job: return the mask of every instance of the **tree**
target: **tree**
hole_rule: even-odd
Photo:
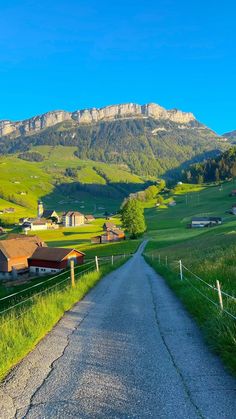
[[[144,211],[142,206],[140,202],[136,199],[128,199],[122,208],[121,213],[121,217],[123,228],[129,232],[131,236],[131,238],[136,238],[142,234],[143,234],[146,229],[144,214]]]
[[[145,196],[147,201],[151,200],[155,198],[158,192],[158,189],[156,185],[152,185],[148,187],[145,191]]]

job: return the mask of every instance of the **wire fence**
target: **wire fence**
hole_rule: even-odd
[[[179,279],[181,281],[187,282],[190,287],[197,293],[223,313],[224,313],[232,319],[236,321],[236,296],[232,295],[225,291],[221,289],[220,281],[216,280],[216,286],[208,282],[195,273],[191,271],[188,267],[183,264],[181,260],[175,261],[169,261],[167,256],[164,257],[159,254],[157,258],[158,263],[162,266],[171,272],[178,273]],[[152,254],[150,259],[154,260],[154,255]]]
[[[6,316],[7,318],[7,322],[11,321],[23,316],[27,312],[34,302],[36,297],[46,294],[48,294],[58,288],[62,290],[69,286],[73,286],[72,282],[72,272],[64,271],[47,279],[43,280],[36,284],[30,286],[18,291],[0,298],[0,327],[6,323]],[[112,265],[119,260],[131,256],[129,255],[114,255],[107,257],[96,257],[87,261],[82,265],[76,265],[73,269],[73,277],[77,280],[81,278],[85,274],[96,270],[99,271],[101,267]],[[1,310],[1,305],[6,304],[10,304]],[[11,319],[9,314],[14,313]],[[41,286],[45,289],[40,289]]]

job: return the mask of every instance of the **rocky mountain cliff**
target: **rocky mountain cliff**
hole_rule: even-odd
[[[213,157],[217,155],[228,147],[227,140],[219,136],[213,131],[195,119],[192,113],[187,113],[177,110],[167,110],[160,106],[152,103],[144,105],[130,103],[105,107],[100,109],[95,108],[73,112],[59,111],[50,112],[20,122],[0,121],[0,155],[31,151],[36,146],[48,145],[53,146],[71,146],[76,147],[75,155],[82,160],[88,160],[112,163],[125,164],[132,172],[145,177],[165,175],[171,177],[179,172],[191,163],[201,161],[208,157]]]
[[[88,124],[112,120],[131,118],[152,118],[158,120],[167,120],[182,124],[189,124],[196,120],[192,113],[186,113],[175,109],[171,110],[168,110],[154,103],[152,103],[141,105],[130,103],[126,104],[122,104],[104,107],[99,109],[95,108],[73,111],[75,112],[57,111],[48,112],[42,115],[36,116],[26,120],[14,122],[9,120],[0,120],[0,135],[1,137],[14,134],[15,136],[22,135],[26,135],[30,133],[38,132],[46,128],[51,127],[61,122],[68,121],[72,121],[79,124]]]

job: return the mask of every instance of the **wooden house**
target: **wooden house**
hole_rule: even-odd
[[[103,230],[106,231],[110,231],[117,228],[115,224],[111,222],[105,222],[103,225]]]
[[[125,240],[125,232],[117,228],[116,229],[104,232],[103,234],[96,236],[91,238],[91,242],[95,244],[97,243],[98,244],[106,243],[118,241]]]
[[[95,220],[95,217],[94,216],[89,214],[90,215],[85,215],[85,222],[88,223],[89,223]]]
[[[20,236],[22,237],[7,239],[9,240],[0,240],[0,278],[15,278],[18,273],[22,273],[28,270],[28,259],[34,252],[37,248],[46,246],[47,245],[36,236]]]
[[[41,275],[48,274],[53,274],[61,271],[69,267],[71,259],[75,260],[74,261],[75,265],[79,265],[83,264],[84,260],[84,253],[74,249],[41,247],[42,248],[37,248],[30,258],[28,260],[30,271],[33,274]]]

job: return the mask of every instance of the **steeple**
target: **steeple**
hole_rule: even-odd
[[[37,211],[37,217],[40,218],[42,217],[44,211],[43,202],[40,200],[38,200]]]

